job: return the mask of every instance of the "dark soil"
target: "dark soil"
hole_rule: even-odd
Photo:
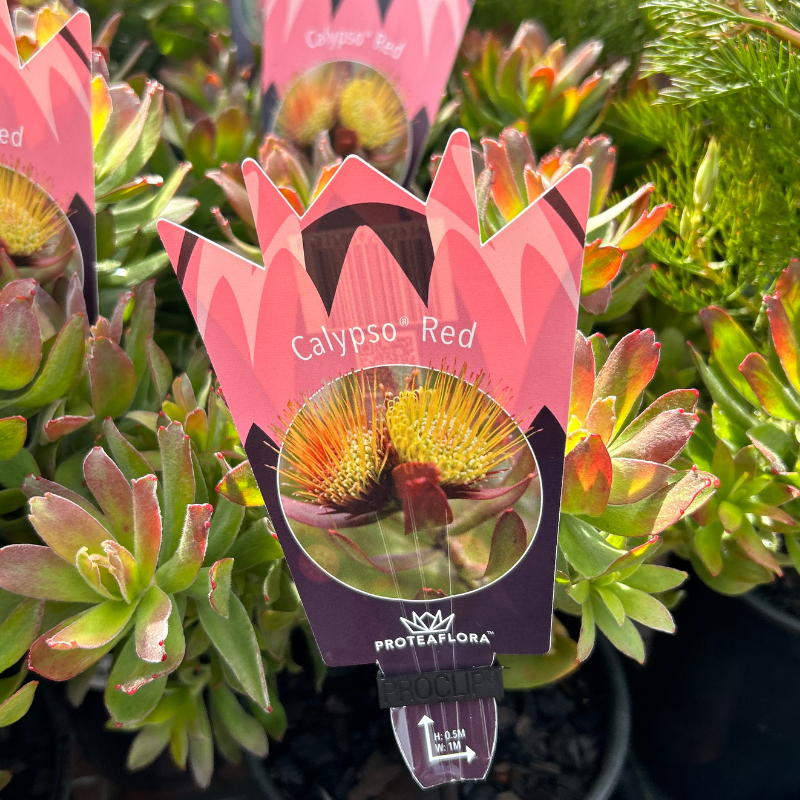
[[[288,714],[289,730],[283,742],[271,744],[271,752],[265,764],[269,776],[287,799],[303,798],[323,800],[412,800],[419,797],[433,800],[437,793],[419,790],[404,765],[394,740],[388,711],[379,709],[375,681],[376,667],[330,669],[322,694],[316,694],[310,674],[284,675],[279,679],[279,694]],[[597,656],[578,675],[553,688],[531,692],[508,693],[499,705],[499,730],[496,757],[487,783],[461,785],[458,797],[469,800],[582,800],[598,775],[605,746],[610,696],[602,660]]]
[[[757,594],[781,610],[800,620],[800,574],[792,570],[787,570],[782,577],[778,578],[770,584],[762,586],[757,589]]]
[[[66,764],[67,734],[55,716],[48,693],[52,688],[40,682],[30,711],[14,725],[0,729],[0,768],[12,772],[12,781],[2,792],[2,800],[54,800],[61,796],[59,792]]]

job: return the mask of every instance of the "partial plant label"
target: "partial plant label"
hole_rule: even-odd
[[[54,34],[31,22],[31,30],[15,31],[6,1],[0,0],[0,257],[4,271],[33,278],[53,292],[56,283],[77,272],[83,277],[89,313],[96,313],[96,293],[94,273],[95,243],[91,78],[91,29],[88,14],[79,11]],[[17,9],[20,20],[27,11]]]
[[[311,161],[330,149],[341,158],[356,153],[378,169],[401,183],[415,174],[431,123],[435,117],[471,11],[472,0],[266,0],[263,11],[263,55],[262,80],[266,129],[289,140]]]
[[[488,695],[472,668],[492,665],[495,653],[545,653],[550,645],[554,569],[584,237],[591,180],[587,167],[574,169],[486,243],[481,242],[470,142],[464,131],[453,134],[425,204],[359,158],[348,158],[301,218],[253,160],[242,165],[266,266],[262,268],[165,220],[158,227],[216,369],[325,662],[332,666],[378,662],[396,698],[408,693],[408,706],[390,708],[403,756],[422,786],[484,777],[491,761],[496,735],[496,687]]]

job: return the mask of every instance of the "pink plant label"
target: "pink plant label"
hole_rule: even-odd
[[[256,265],[169,222],[161,221],[158,228],[213,362],[324,659],[331,666],[378,662],[400,749],[421,786],[484,778],[490,765],[496,737],[497,674],[487,670],[497,653],[542,654],[550,648],[554,573],[574,343],[591,178],[587,167],[574,169],[491,239],[481,242],[470,142],[464,131],[452,135],[426,204],[356,156],[348,158],[303,217],[298,216],[254,160],[242,165],[265,265]]]
[[[415,174],[431,124],[435,117],[471,11],[472,0],[265,0],[262,79],[266,128],[289,140],[312,160],[316,149],[329,147],[340,156],[359,154],[376,168],[401,183]]]
[[[84,11],[77,12],[55,36],[23,63],[20,59],[7,3],[0,0],[0,188],[0,208],[8,229],[0,238],[0,250],[21,274],[47,284],[75,272],[82,275],[90,313],[97,306],[94,273],[95,247],[93,142],[92,138],[91,69],[92,50],[90,17]]]

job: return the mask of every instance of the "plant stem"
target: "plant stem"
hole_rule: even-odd
[[[458,540],[453,537],[449,536],[446,528],[442,528],[437,533],[434,540],[434,545],[447,556],[454,571],[459,580],[463,583],[468,590],[472,590],[478,588],[473,578],[471,577],[469,568],[470,564],[469,560],[466,556],[462,545]]]

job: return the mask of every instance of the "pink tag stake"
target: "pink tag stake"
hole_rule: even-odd
[[[427,202],[422,202],[361,159],[349,156],[303,216],[298,216],[254,160],[242,165],[264,261],[261,267],[166,220],[158,228],[211,357],[324,660],[330,667],[378,662],[380,704],[389,709],[401,752],[421,787],[485,777],[496,745],[496,700],[503,692],[494,654],[546,653],[550,646],[555,561],[576,322],[591,178],[588,168],[577,167],[488,241],[481,242],[470,140],[459,130],[448,143]]]
[[[25,241],[0,242],[0,249],[21,276],[34,278],[49,288],[62,279],[77,273],[82,277],[88,313],[92,320],[97,315],[97,293],[95,271],[95,211],[91,89],[92,69],[91,25],[88,13],[78,11],[53,38],[23,63],[19,57],[7,0],[0,0],[0,183],[5,189],[6,214],[13,214],[16,205],[33,211],[34,218]]]

